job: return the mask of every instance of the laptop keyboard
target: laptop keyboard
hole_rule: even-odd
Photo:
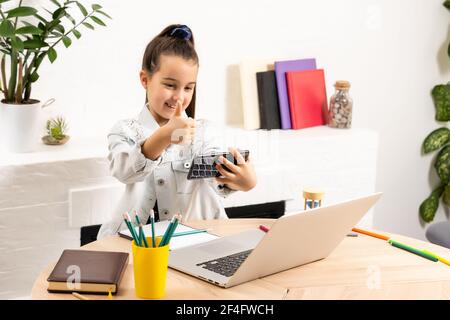
[[[252,250],[245,251],[234,254],[220,258],[204,262],[198,264],[196,265],[206,269],[224,276],[229,277],[233,275],[239,267],[245,260],[252,251]]]

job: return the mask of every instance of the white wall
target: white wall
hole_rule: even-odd
[[[449,14],[439,0],[426,1],[422,0],[323,0],[311,1],[301,0],[253,1],[231,0],[225,2],[211,1],[130,1],[98,1],[114,19],[107,22],[108,26],[94,31],[82,30],[83,36],[68,49],[61,46],[58,51],[59,57],[52,66],[47,62],[42,66],[40,80],[34,88],[34,97],[43,100],[52,97],[58,99],[51,113],[65,113],[71,123],[72,135],[104,135],[116,120],[136,113],[142,105],[145,93],[137,80],[144,48],[150,39],[169,23],[186,23],[194,32],[201,65],[198,83],[198,117],[204,117],[226,124],[238,124],[243,115],[229,112],[238,106],[240,94],[237,65],[242,58],[291,58],[316,57],[318,66],[325,69],[328,94],[332,93],[332,83],[338,79],[347,79],[352,83],[351,94],[354,99],[353,126],[377,130],[380,138],[380,152],[378,166],[378,190],[385,194],[377,206],[374,225],[378,228],[424,239],[424,228],[418,219],[418,206],[430,191],[429,172],[431,157],[420,156],[420,147],[424,137],[438,125],[434,120],[434,109],[429,92],[434,84],[446,82],[450,79],[450,62],[445,57],[444,42],[448,41]],[[440,211],[436,220],[446,219],[444,213]]]

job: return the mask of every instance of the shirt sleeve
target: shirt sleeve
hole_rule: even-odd
[[[145,157],[141,150],[142,145],[145,141],[147,137],[144,135],[142,126],[135,120],[121,120],[113,127],[108,135],[108,144],[109,152],[108,157],[111,174],[120,181],[127,184],[143,181],[147,175],[151,174],[156,167],[161,163],[164,153],[154,161]]]
[[[212,122],[208,121],[201,119],[203,120],[197,120],[197,127],[201,128],[198,133],[199,139],[199,146],[195,153],[196,155],[213,153],[214,152],[226,151],[222,145],[218,134],[217,127]],[[207,179],[208,182],[217,194],[223,198],[225,198],[232,194],[237,191],[229,188],[224,184],[219,184],[216,179]]]

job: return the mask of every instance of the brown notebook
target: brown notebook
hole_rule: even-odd
[[[128,264],[129,254],[124,252],[93,251],[85,250],[64,250],[60,258],[47,280],[49,292],[74,292],[107,293],[111,290],[113,294],[117,293],[119,283]]]

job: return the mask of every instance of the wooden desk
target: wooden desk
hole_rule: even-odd
[[[346,237],[336,249],[325,259],[262,278],[227,289],[221,288],[169,268],[166,287],[166,299],[450,299],[450,267],[440,262],[433,262],[413,254],[391,246],[385,241],[360,234],[358,237]],[[87,244],[81,249],[119,251],[130,252],[130,263],[121,282],[119,292],[113,299],[135,299],[132,261],[130,241],[114,236]],[[193,227],[211,228],[213,234],[226,235],[258,227],[261,223],[270,226],[274,220],[268,219],[232,219],[228,220],[196,221],[188,223]],[[71,294],[47,293],[47,278],[54,266],[54,262],[46,268],[36,280],[32,290],[32,299],[76,299]],[[390,235],[394,239],[417,248],[429,250],[448,259],[450,258],[450,250],[442,247],[418,240],[396,235]],[[92,299],[106,299],[106,296],[85,294]]]

